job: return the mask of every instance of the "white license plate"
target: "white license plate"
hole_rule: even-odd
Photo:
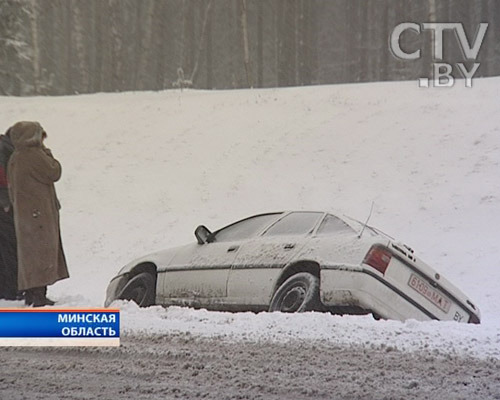
[[[448,313],[450,309],[451,305],[451,301],[442,294],[437,290],[432,287],[428,282],[422,279],[416,275],[412,274],[408,283],[408,285],[431,302],[440,309],[446,313]]]

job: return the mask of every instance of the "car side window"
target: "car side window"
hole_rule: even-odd
[[[319,228],[318,227],[317,235],[326,235],[339,233],[344,232],[355,232],[351,227],[342,220],[334,215],[328,214],[322,222]]]
[[[265,236],[292,235],[303,235],[312,231],[316,224],[323,214],[320,212],[293,212],[286,216],[268,229],[265,233]]]
[[[244,240],[256,235],[262,231],[268,225],[279,216],[278,212],[273,214],[267,214],[255,216],[235,223],[224,228],[223,228],[215,234],[213,241],[216,242],[222,242]]]

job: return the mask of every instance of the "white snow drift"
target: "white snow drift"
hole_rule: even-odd
[[[368,317],[342,317],[313,313],[300,315],[215,313],[176,308],[140,310],[131,304],[121,303],[123,333],[186,333],[252,340],[329,340],[342,344],[358,344],[415,350],[429,348],[447,352],[463,352],[482,357],[500,357],[500,242],[499,238],[500,214],[500,120],[498,116],[499,78],[476,80],[474,88],[419,89],[415,82],[381,83],[280,89],[228,91],[178,91],[25,98],[0,98],[0,116],[5,129],[18,120],[39,120],[50,135],[47,142],[63,166],[63,176],[57,187],[62,206],[63,240],[72,277],[49,288],[49,295],[58,301],[58,306],[102,306],[107,282],[123,264],[143,254],[194,240],[193,229],[202,222],[213,229],[258,212],[289,209],[326,210],[365,219],[373,201],[376,205],[370,223],[414,247],[418,255],[463,290],[481,307],[483,323],[479,326],[432,322],[428,323],[384,321],[378,322]],[[0,306],[20,306],[15,302],[3,302]]]

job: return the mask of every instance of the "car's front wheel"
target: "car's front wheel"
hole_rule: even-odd
[[[155,280],[154,276],[147,272],[143,272],[131,278],[120,293],[117,298],[124,300],[131,300],[138,304],[141,307],[147,307],[153,305],[155,302]]]
[[[301,272],[290,277],[278,288],[273,297],[270,304],[269,311],[294,312],[300,312],[320,310],[321,308],[321,303],[319,293],[319,279],[315,276],[306,272]]]

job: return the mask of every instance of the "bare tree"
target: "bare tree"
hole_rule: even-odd
[[[259,1],[257,5],[258,6],[257,17],[257,87],[263,87],[264,77],[264,1]]]
[[[213,8],[209,8],[207,19],[206,36],[206,89],[213,89],[213,56],[212,58],[213,50],[213,43],[212,39],[213,35],[212,23],[214,12]],[[214,8],[216,4],[215,2]]]
[[[181,53],[182,57],[182,65],[181,69],[187,72],[183,72],[183,76],[189,71],[193,71],[194,67],[195,49],[195,6],[193,0],[183,0],[183,7],[184,13],[183,20],[182,39],[181,41],[182,45],[182,49]]]
[[[148,64],[153,58],[154,51],[153,48],[153,20],[155,9],[155,2],[152,0],[144,0],[141,4],[145,9],[143,19],[143,23],[141,24],[142,32],[140,44],[140,55],[138,65],[138,84],[140,89],[150,89],[149,81]]]
[[[30,43],[32,39],[29,29],[26,28],[30,26],[30,7],[29,3],[20,2],[19,0],[5,0],[0,2],[0,93],[4,95],[24,95],[32,93],[33,89],[31,76],[33,73],[33,65],[31,60]]]
[[[92,92],[98,92],[102,90],[102,79],[103,55],[102,36],[103,26],[102,22],[103,6],[103,2],[100,0],[94,0],[91,4],[92,9],[91,13],[92,23],[92,30],[94,38],[90,44],[90,58],[92,85]]]
[[[278,39],[278,86],[293,86],[296,82],[296,0],[280,0],[277,25]]]
[[[74,44],[75,63],[77,67],[77,74],[74,74],[78,81],[73,84],[77,87],[79,92],[89,92],[90,83],[89,68],[87,62],[88,60],[86,55],[88,46],[86,42],[86,36],[88,35],[88,31],[84,25],[88,18],[85,18],[84,12],[81,8],[82,3],[76,2],[73,6],[73,18],[74,24],[73,28],[74,34]]]
[[[190,82],[194,83],[198,73],[200,63],[200,59],[204,46],[205,41],[206,43],[206,36],[208,21],[210,16],[210,12],[212,5],[212,0],[208,0],[204,15],[202,28],[198,45],[198,49],[196,55],[196,59],[190,78]]]
[[[30,20],[31,24],[32,48],[33,74],[33,81],[34,93],[36,94],[40,93],[40,50],[39,36],[38,17],[38,8],[36,0],[31,0]]]
[[[155,89],[163,89],[164,87],[166,62],[167,36],[167,21],[165,20],[167,13],[167,6],[165,2],[156,1],[154,4],[154,26],[157,28],[154,35],[155,41],[154,47],[156,50],[157,55],[156,60],[156,70]]]
[[[298,69],[298,83],[301,85],[307,85],[311,83],[310,53],[311,43],[311,16],[310,14],[311,2],[307,0],[299,0],[298,21],[298,39],[297,37],[298,45],[297,51]]]
[[[241,23],[243,43],[245,69],[248,87],[253,88],[253,80],[251,64],[249,50],[248,30],[247,23],[247,4],[246,0],[241,0]]]
[[[65,93],[69,94],[73,94],[73,84],[72,63],[73,51],[72,40],[73,32],[72,25],[73,27],[72,8],[72,0],[68,0],[63,3],[64,5],[64,11],[65,43],[66,43],[65,50],[66,61],[65,68]]]

